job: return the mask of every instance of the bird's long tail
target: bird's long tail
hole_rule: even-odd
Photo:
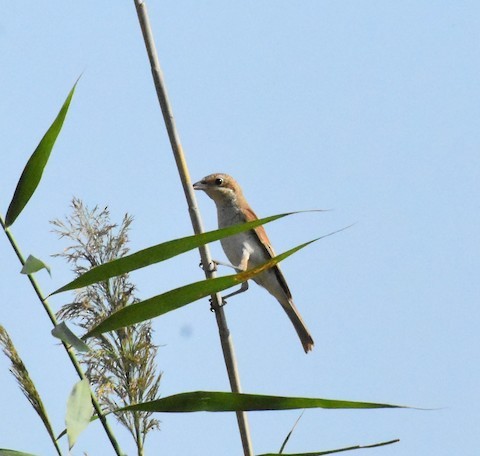
[[[290,298],[287,302],[281,303],[287,315],[291,321],[300,339],[304,349],[306,353],[307,353],[313,349],[314,343],[313,339],[302,318],[294,304]]]

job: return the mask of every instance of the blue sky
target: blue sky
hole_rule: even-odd
[[[247,293],[230,300],[226,312],[235,343],[244,391],[251,392],[385,402],[436,409],[432,411],[405,410],[355,411],[306,411],[287,448],[288,452],[313,451],[401,438],[400,444],[361,452],[366,455],[476,455],[479,399],[479,311],[480,45],[480,6],[474,1],[306,1],[183,2],[148,2],[160,59],[193,181],[215,171],[227,172],[237,178],[253,208],[262,216],[293,210],[331,207],[328,213],[296,215],[267,226],[277,252],[351,223],[356,225],[289,258],[282,266],[296,302],[316,341],[315,352],[306,356],[278,303],[254,284]],[[131,235],[133,250],[192,233],[187,210],[155,95],[133,1],[106,5],[88,0],[80,3],[58,2],[5,3],[0,20],[0,76],[2,137],[0,203],[4,215],[26,160],[50,124],[75,80],[83,73],[62,133],[37,193],[12,229],[25,254],[34,254],[51,264],[53,277],[38,273],[42,288],[48,293],[73,278],[65,263],[51,256],[66,246],[52,234],[48,221],[66,215],[73,195],[90,205],[108,205],[116,221],[127,211],[135,217]],[[0,243],[1,296],[0,322],[11,334],[45,400],[56,430],[62,430],[66,398],[76,378],[63,352],[50,335],[49,323],[4,238]],[[162,396],[190,390],[229,390],[215,323],[206,299],[154,321],[155,341],[160,345],[158,363],[163,373]],[[233,414],[160,415],[162,431],[147,439],[146,454],[242,454]],[[0,357],[0,447],[52,455],[52,448],[39,421],[9,375],[7,359]],[[197,252],[131,275],[143,299],[202,277]],[[255,453],[277,451],[299,412],[250,413]],[[101,427],[91,425],[81,437],[72,454],[111,454]],[[202,193],[197,197],[206,228],[216,228],[213,203]],[[118,435],[127,454],[135,453],[126,432],[118,426]],[[51,301],[56,310],[70,297],[58,296]],[[218,245],[212,246],[213,257],[225,259]]]

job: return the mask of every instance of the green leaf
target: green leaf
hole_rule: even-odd
[[[61,340],[67,344],[72,346],[78,351],[82,352],[86,352],[90,351],[89,346],[74,334],[68,327],[65,322],[62,322],[56,326],[52,329],[51,334],[55,337]]]
[[[80,434],[89,425],[93,412],[93,406],[91,400],[90,389],[88,380],[84,379],[75,384],[69,397],[67,403],[66,419],[65,419],[70,450],[71,450]]]
[[[255,411],[300,409],[312,408],[335,409],[367,409],[390,408],[407,408],[402,406],[388,404],[314,398],[290,397],[222,392],[196,391],[178,394],[149,402],[133,405],[122,408],[116,411],[138,411],[175,413],[208,411],[207,412]]]
[[[71,102],[78,80],[77,80],[67,97],[61,109],[56,118],[40,142],[28,161],[23,171],[9,206],[6,216],[5,223],[7,227],[11,226],[22,211],[34,193],[41,179],[45,167],[48,161],[51,151],[60,132]]]
[[[0,449],[0,456],[37,456],[30,453],[27,453],[14,450],[6,449]]]
[[[283,451],[290,438],[299,422],[302,417],[304,413],[304,409],[298,418],[284,440],[280,448],[279,453],[279,454],[283,454]]]
[[[105,332],[110,331],[151,319],[184,306],[197,300],[242,283],[263,272],[299,250],[316,241],[332,234],[330,234],[323,236],[300,245],[282,254],[275,257],[261,265],[241,273],[210,279],[204,280],[183,286],[140,302],[125,307],[112,314],[93,328],[81,338],[96,336]]]
[[[327,234],[293,248],[282,254],[275,257],[261,265],[241,273],[205,280],[186,285],[137,303],[127,306],[112,314],[88,332],[81,338],[86,338],[99,335],[105,332],[110,331],[151,319],[184,306],[192,302],[242,283],[263,272],[306,246],[319,240],[349,228],[349,226]]]
[[[396,439],[388,441],[374,444],[366,445],[358,445],[331,450],[313,452],[303,453],[290,453],[286,454],[282,453],[265,453],[256,456],[319,456],[326,455],[348,451],[360,449],[365,449],[377,447],[384,446],[399,442],[399,439]]]
[[[121,328],[154,318],[171,311],[177,309],[197,300],[241,283],[237,275],[232,275],[213,279],[208,279],[181,287],[128,306],[121,309],[108,317],[88,332],[81,338],[86,338],[99,335],[103,333]]]
[[[41,270],[42,269],[46,269],[50,276],[51,276],[51,271],[49,266],[44,263],[44,262],[37,258],[32,255],[29,255],[23,267],[20,272],[23,274],[32,274]]]
[[[126,256],[95,267],[85,273],[69,283],[50,294],[49,296],[62,292],[84,287],[123,274],[160,262],[199,247],[206,244],[259,226],[289,215],[298,213],[300,212],[291,212],[264,218],[250,222],[191,236],[181,238],[156,245]]]

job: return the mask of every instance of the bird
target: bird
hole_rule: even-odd
[[[257,216],[248,203],[239,184],[230,175],[222,173],[215,173],[207,176],[192,185],[194,189],[204,191],[214,202],[216,206],[219,228],[224,228],[229,226],[256,220]],[[275,254],[269,239],[263,226],[259,226],[253,230],[244,232],[221,239],[221,245],[232,266],[238,271],[245,271],[260,265],[273,258]],[[311,351],[314,345],[313,339],[293,301],[292,295],[282,272],[278,264],[252,278],[257,284],[264,288],[278,300],[294,327],[302,344],[305,353]],[[224,297],[226,298],[248,290],[248,282],[244,282],[240,289]]]

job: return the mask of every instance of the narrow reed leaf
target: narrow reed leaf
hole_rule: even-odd
[[[45,268],[51,277],[51,272],[50,267],[41,260],[37,258],[30,254],[25,262],[25,263],[20,272],[23,274],[32,274],[39,271]]]
[[[214,412],[257,411],[302,409],[311,408],[336,409],[368,409],[391,408],[408,408],[401,406],[389,404],[313,398],[277,396],[222,392],[197,391],[177,394],[149,402],[134,405],[122,408],[117,411],[141,411],[175,413],[194,412],[199,412],[203,411]]]
[[[302,244],[287,251],[282,254],[275,257],[259,266],[240,273],[201,281],[186,285],[137,303],[127,306],[112,314],[88,332],[81,338],[86,338],[99,335],[100,334],[154,318],[171,311],[177,309],[202,298],[208,296],[244,282],[272,267],[289,256],[310,244],[335,233],[342,230],[338,230]]]
[[[88,332],[81,338],[86,338],[99,335],[105,332],[119,329],[134,324],[149,320],[186,305],[197,300],[223,290],[229,288],[242,282],[238,277],[240,275],[229,275],[231,276],[220,277],[212,279],[208,279],[181,287],[128,306],[119,310],[108,317]]]
[[[27,453],[19,451],[7,449],[0,449],[0,456],[37,456],[30,453]]]
[[[78,80],[77,80],[67,97],[60,111],[40,142],[28,161],[17,184],[16,190],[8,208],[5,221],[7,227],[11,226],[22,211],[34,193],[40,181],[51,152],[62,127],[70,105]]]
[[[61,322],[61,323],[54,327],[51,332],[52,335],[57,338],[76,349],[77,351],[82,352],[86,352],[90,351],[89,346],[83,341],[79,338],[70,330],[65,322]]]
[[[279,454],[283,454],[284,449],[299,422],[302,417],[304,413],[304,409],[297,419],[289,432],[283,442],[280,448],[279,453]]]
[[[358,445],[347,447],[331,450],[313,452],[303,453],[287,453],[289,454],[281,453],[265,453],[256,456],[320,456],[349,451],[353,450],[364,449],[369,449],[377,447],[384,446],[399,442],[399,439],[396,439],[388,441],[367,445]]]
[[[71,450],[80,434],[89,425],[93,412],[93,406],[91,400],[91,396],[89,384],[87,379],[83,379],[75,384],[69,397],[67,403],[66,419],[65,419],[69,444],[69,449]]]
[[[189,236],[159,244],[95,267],[53,292],[50,296],[62,292],[84,287],[123,274],[160,262],[194,249],[211,242],[245,231],[249,230],[286,216],[302,212],[313,212],[311,211],[298,211],[271,216],[250,222],[216,230],[196,235]]]

